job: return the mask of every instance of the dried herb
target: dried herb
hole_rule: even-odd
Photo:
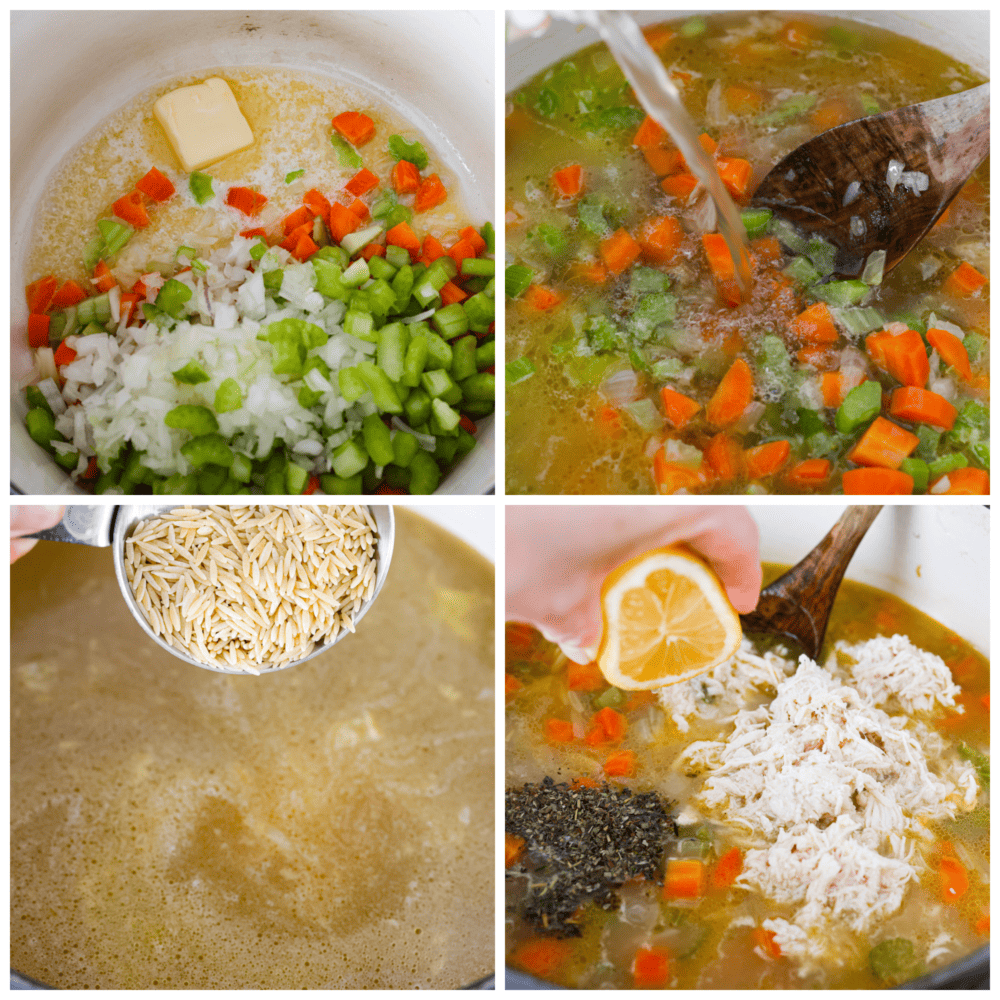
[[[608,910],[618,905],[617,887],[639,877],[661,883],[665,845],[676,836],[676,827],[669,810],[671,803],[654,792],[634,793],[630,789],[605,784],[594,787],[572,787],[547,777],[541,782],[506,791],[505,820],[507,832],[524,838],[528,847],[522,860],[507,871],[508,876],[527,878],[527,890],[523,913],[524,920],[557,936],[578,936],[581,932],[572,919],[580,904],[591,901]]]

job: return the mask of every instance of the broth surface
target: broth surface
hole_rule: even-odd
[[[328,653],[294,669],[262,677],[223,676],[185,665],[145,638],[119,595],[109,550],[44,542],[12,568],[11,953],[17,971],[58,988],[182,989],[459,988],[493,968],[493,567],[436,526],[398,509],[395,551],[386,586],[358,630]]]

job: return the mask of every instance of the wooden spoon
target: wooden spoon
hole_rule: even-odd
[[[750,204],[771,209],[778,216],[792,222],[804,236],[821,236],[837,247],[834,275],[845,278],[859,276],[870,253],[883,249],[887,252],[883,272],[888,273],[929,230],[989,151],[989,83],[971,90],[849,122],[829,130],[799,146],[776,165],[757,188]],[[890,161],[901,163],[905,171],[922,173],[927,177],[929,188],[918,195],[899,182],[891,191],[887,179]]]
[[[815,660],[819,655],[832,606],[845,571],[856,549],[883,506],[849,506],[830,531],[807,556],[763,590],[757,607],[754,611],[740,616],[744,632],[789,637],[796,641],[806,655]]]

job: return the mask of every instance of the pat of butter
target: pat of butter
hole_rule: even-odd
[[[177,89],[158,99],[154,105],[154,114],[165,130],[173,148],[186,171],[191,172],[253,144],[253,134],[236,101],[228,84],[220,78],[210,78],[203,83]]]

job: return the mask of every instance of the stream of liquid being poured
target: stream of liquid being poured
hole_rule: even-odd
[[[629,14],[618,11],[553,11],[552,15],[590,26],[597,30],[627,78],[644,109],[667,131],[683,155],[691,171],[705,186],[716,207],[719,230],[725,239],[735,266],[735,275],[744,299],[748,300],[752,284],[746,242],[746,233],[739,213],[728,194],[711,159],[697,140],[697,129],[682,103],[677,90],[656,55],[646,42],[638,25]]]

